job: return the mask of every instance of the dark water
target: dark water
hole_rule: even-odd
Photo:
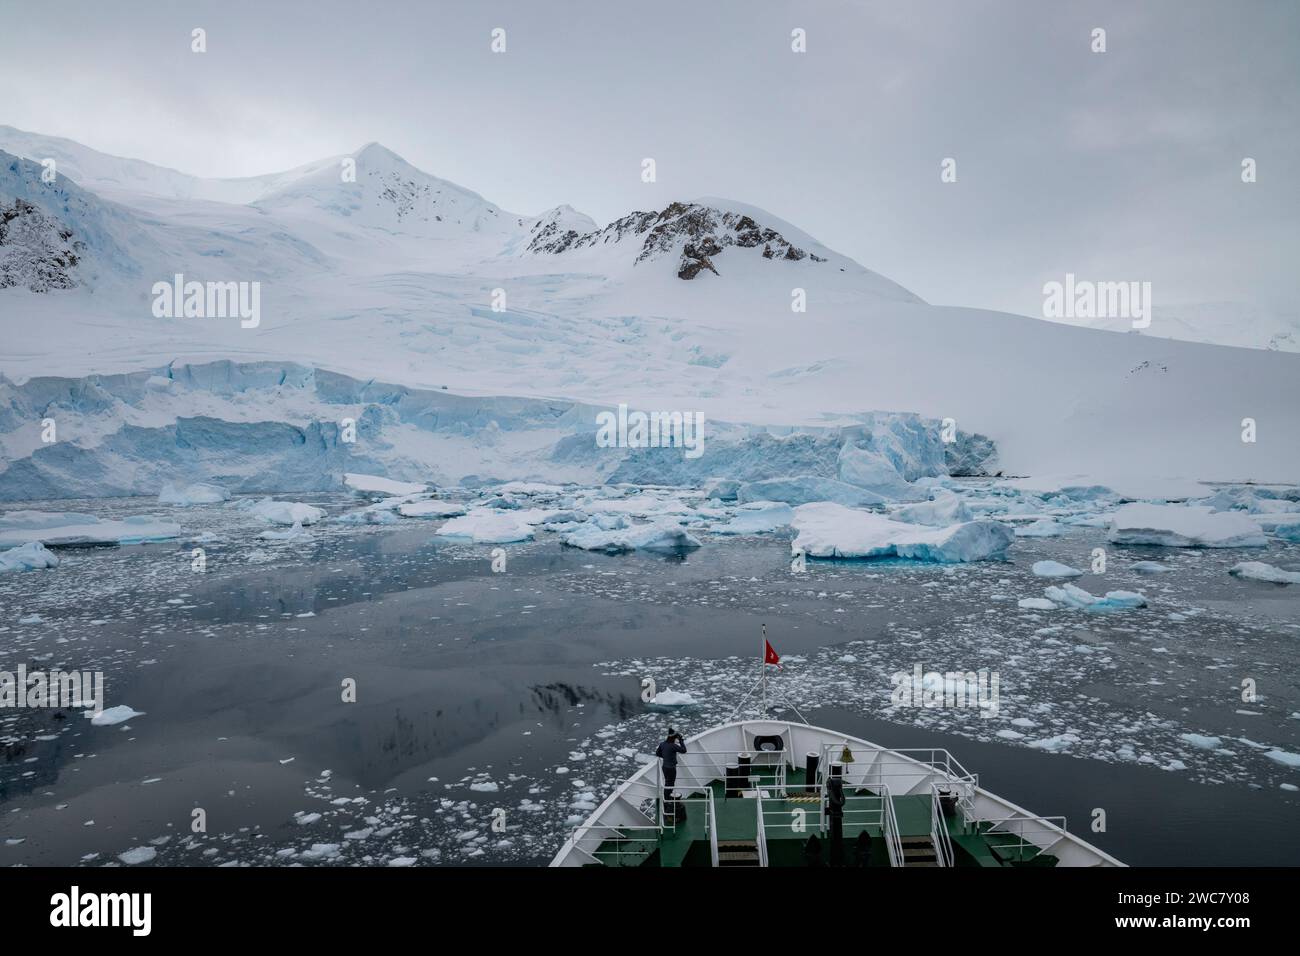
[[[1286,589],[1228,578],[1223,569],[1242,555],[1117,554],[1105,588],[1142,587],[1153,606],[1122,615],[1024,614],[1013,599],[1042,593],[1027,566],[1047,556],[1082,566],[1101,532],[1081,528],[1070,539],[1018,540],[1011,562],[950,569],[907,564],[813,563],[806,575],[790,574],[787,538],[712,539],[688,557],[594,555],[560,547],[553,536],[509,548],[506,572],[491,572],[491,548],[441,542],[419,521],[388,529],[319,528],[309,540],[284,545],[259,542],[216,507],[187,517],[214,530],[204,574],[190,570],[191,543],[69,551],[61,568],[0,582],[0,664],[104,670],[108,706],[126,703],[144,715],[114,727],[93,727],[80,715],[31,710],[4,715],[0,728],[0,865],[105,864],[133,847],[153,847],[158,863],[185,865],[292,863],[545,863],[579,817],[631,771],[669,718],[690,732],[725,718],[751,676],[762,622],[787,661],[781,685],[808,720],[894,747],[947,747],[993,791],[1037,813],[1068,816],[1071,829],[1131,864],[1295,864],[1300,858],[1296,771],[1263,758],[1261,746],[1295,752],[1300,702],[1295,652],[1300,606]],[[1019,741],[997,740],[993,722],[949,712],[889,711],[881,674],[920,660],[929,668],[999,666],[1010,713],[1050,713]],[[642,676],[691,692],[703,705],[671,718],[647,710],[639,698]],[[1165,560],[1178,570],[1157,580],[1124,577],[1121,558]],[[1065,754],[1024,744],[1069,730],[1082,739]],[[1222,755],[1181,743],[1182,732],[1222,735]],[[1259,679],[1261,702],[1244,705],[1235,690],[1243,673]],[[1055,625],[1066,639],[1045,647],[1035,632]],[[1107,812],[1107,832],[1091,833],[1088,824],[1098,806]],[[356,703],[342,701],[342,683],[355,680]],[[190,827],[197,807],[207,816],[205,834]],[[501,832],[490,828],[496,810],[506,811]]]

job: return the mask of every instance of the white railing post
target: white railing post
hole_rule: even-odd
[[[709,833],[711,857],[711,865],[715,868],[719,867],[719,854],[717,832],[717,822],[713,791],[711,787],[706,790],[707,795],[706,814],[706,827]]]
[[[757,810],[756,829],[756,841],[759,859],[759,867],[768,867],[768,859],[761,790],[755,794],[755,801]]]

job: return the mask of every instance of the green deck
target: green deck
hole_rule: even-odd
[[[640,840],[629,830],[626,838],[605,840],[595,854],[607,866],[659,866],[664,867],[711,866],[711,849],[706,827],[706,800],[693,794],[685,803],[685,818],[669,823],[656,839],[654,833]],[[765,836],[770,866],[812,866],[807,850],[809,835],[816,834],[821,844],[820,863],[829,863],[829,840],[820,831],[818,803],[779,797],[770,784],[763,788],[771,795],[763,799]],[[1007,846],[1019,842],[1010,834],[965,831],[955,816],[946,819],[956,866],[1054,866],[1057,859],[1030,849]],[[878,819],[881,800],[867,789],[846,792],[843,856],[845,866],[889,866],[889,855],[880,825],[868,821]],[[711,783],[720,844],[753,844],[757,836],[757,814],[754,797],[727,797],[721,780]],[[930,847],[931,795],[894,796],[893,803],[900,839],[905,843],[911,838]],[[786,778],[787,794],[797,793],[804,783],[803,770],[788,770]],[[859,834],[865,830],[870,842],[867,860],[858,860]],[[793,810],[804,809],[803,827],[798,827]]]

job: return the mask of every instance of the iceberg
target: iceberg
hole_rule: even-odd
[[[168,482],[163,485],[159,495],[159,503],[185,507],[195,505],[220,503],[228,499],[229,495],[223,488],[209,483],[197,482],[182,486],[178,486]]]
[[[533,539],[534,531],[532,525],[511,512],[492,509],[474,509],[466,514],[452,518],[440,527],[437,535],[454,538],[464,538],[478,544],[494,544],[519,542]]]
[[[1066,584],[1062,586],[1052,586],[1044,589],[1044,596],[1056,604],[1091,611],[1104,611],[1140,607],[1145,606],[1147,602],[1144,596],[1139,593],[1119,590],[1106,593],[1104,597],[1099,597],[1075,585]]]
[[[1014,539],[1012,531],[999,521],[983,519],[937,528],[899,522],[880,514],[852,509],[828,501],[796,507],[794,525],[798,532],[792,547],[814,558],[886,558],[893,557],[950,563],[982,560],[1002,557]]]
[[[0,572],[33,570],[57,567],[60,559],[48,550],[40,541],[32,541],[0,553]]]
[[[396,508],[397,512],[404,517],[421,518],[425,517],[438,518],[456,517],[466,514],[467,509],[463,505],[439,499],[429,499],[402,503]]]
[[[1082,576],[1083,572],[1059,562],[1048,560],[1043,560],[1033,563],[1031,571],[1036,576],[1050,578],[1072,578]]]
[[[1266,546],[1267,540],[1259,523],[1247,515],[1237,512],[1214,512],[1207,506],[1132,503],[1122,506],[1112,515],[1108,540],[1115,544],[1221,548]]]
[[[398,481],[379,476],[354,473],[344,473],[344,483],[347,488],[365,494],[376,494],[386,496],[401,496],[419,493],[427,489],[427,485],[419,483]]]
[[[309,525],[321,520],[325,515],[325,510],[304,503],[275,501],[269,497],[248,506],[248,510],[255,516],[273,524],[289,526],[298,524]]]
[[[608,528],[603,526],[609,523],[594,519],[562,535],[561,544],[590,551],[601,551],[615,553],[637,550],[677,552],[701,548],[701,542],[671,520],[659,520],[647,524]]]
[[[1242,578],[1280,584],[1295,584],[1300,583],[1300,572],[1288,571],[1263,562],[1254,561],[1238,563],[1229,570],[1229,574]]]
[[[8,548],[36,541],[45,545],[82,545],[133,544],[178,538],[182,534],[180,525],[151,516],[134,516],[119,520],[105,520],[89,514],[66,512],[47,512],[23,510],[0,514],[0,547]]]
[[[782,527],[789,526],[794,518],[794,511],[788,504],[772,502],[763,502],[743,506],[728,523],[715,526],[711,529],[714,533],[730,535],[749,535],[772,532]]]

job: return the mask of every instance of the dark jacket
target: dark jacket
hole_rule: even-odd
[[[663,761],[664,768],[677,768],[677,755],[687,753],[687,746],[679,739],[667,740],[659,744],[655,754]]]

